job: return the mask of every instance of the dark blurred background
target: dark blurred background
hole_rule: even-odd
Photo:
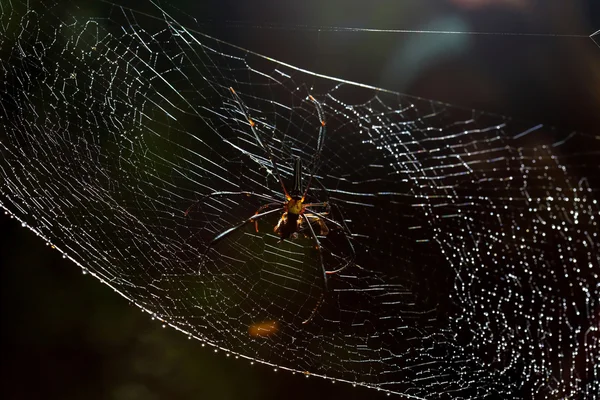
[[[197,18],[198,26],[208,33],[276,59],[324,74],[392,89],[407,94],[446,102],[459,106],[508,115],[515,118],[598,134],[600,115],[600,49],[588,36],[600,28],[600,1],[503,0],[389,1],[368,2],[353,0],[286,2],[245,2],[226,0],[191,5],[172,1],[182,12]],[[283,372],[226,357],[170,329],[166,329],[96,280],[81,274],[80,268],[67,261],[14,221],[0,216],[1,351],[1,397],[9,399],[228,399],[383,398],[382,393]],[[363,28],[521,33],[547,35],[480,35],[368,32]],[[335,31],[332,27],[361,28],[357,31]],[[137,0],[133,8],[152,7]]]
[[[152,321],[150,317],[89,275],[83,275],[79,267],[64,260],[59,252],[52,250],[14,220],[1,216],[0,227],[3,237],[0,242],[1,374],[0,392],[3,399],[98,399],[131,400],[183,399],[277,399],[335,398],[343,396],[348,399],[381,398],[386,396],[370,390],[280,371],[244,360],[229,358],[172,329],[164,329],[159,321]]]

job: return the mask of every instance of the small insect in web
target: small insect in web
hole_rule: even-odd
[[[309,175],[306,186],[303,191],[302,186],[303,170],[301,157],[294,157],[293,166],[293,180],[294,184],[292,190],[288,191],[278,169],[277,163],[269,147],[264,144],[259,136],[257,122],[251,118],[250,111],[233,88],[229,89],[240,111],[246,120],[253,135],[258,144],[267,154],[272,166],[272,171],[282,187],[284,200],[279,200],[270,195],[246,191],[233,192],[229,191],[218,191],[207,194],[193,204],[186,210],[185,215],[198,203],[210,197],[223,196],[236,196],[240,195],[253,196],[270,202],[260,206],[252,216],[248,218],[215,236],[209,243],[202,257],[204,259],[213,246],[249,223],[253,223],[258,233],[258,221],[264,217],[277,213],[283,213],[274,228],[274,232],[280,237],[280,242],[289,239],[296,239],[301,233],[312,239],[315,246],[319,253],[320,267],[322,273],[323,289],[320,297],[310,315],[301,323],[305,324],[312,320],[324,300],[325,294],[329,292],[328,280],[330,275],[336,274],[353,264],[355,257],[355,251],[351,241],[352,235],[343,219],[339,222],[328,216],[332,213],[330,201],[311,202],[307,204],[306,200],[312,183],[318,180],[314,177],[317,167],[313,167]],[[333,270],[327,270],[324,261],[322,244],[315,230],[317,228],[321,237],[328,236],[330,229],[327,224],[331,225],[342,232],[350,250],[350,259],[340,267]],[[312,166],[318,166],[322,152],[326,130],[325,116],[322,107],[313,96],[309,94],[308,99],[314,104],[320,122],[318,132],[316,151],[312,161]]]

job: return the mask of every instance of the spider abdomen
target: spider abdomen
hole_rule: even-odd
[[[282,240],[287,239],[293,234],[298,231],[298,224],[299,214],[288,211],[283,214],[280,220],[274,229],[274,232],[279,235]]]

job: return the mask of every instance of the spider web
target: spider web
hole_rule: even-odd
[[[571,396],[583,393],[590,398],[600,392],[598,205],[598,136],[565,132],[314,74],[184,28],[194,22],[175,10],[150,4],[142,12],[104,3],[90,3],[84,9],[67,2],[23,3],[14,1],[1,8],[0,207],[99,280],[167,324],[225,352],[292,371],[362,385],[415,398],[482,398],[488,396]],[[309,192],[309,201],[328,201],[332,206],[329,219],[348,227],[353,256],[344,231],[328,224],[332,231],[322,239],[325,269],[334,270],[352,257],[349,267],[331,276],[325,292],[318,253],[309,237],[279,243],[273,228],[281,214],[260,220],[258,233],[251,223],[216,244],[205,259],[201,256],[212,238],[253,215],[266,200],[256,195],[206,195],[215,192],[249,192],[284,200],[273,166],[257,138],[272,152],[286,186],[291,185],[293,157],[298,156],[316,179]],[[309,95],[317,100],[325,112],[327,130],[318,164],[315,160],[320,119]],[[241,108],[246,107],[257,126],[255,137]],[[262,334],[251,334],[260,323],[269,325]],[[240,95],[243,105],[235,101],[230,88]],[[183,211],[202,198],[187,216]],[[302,325],[315,309],[314,319]]]
[[[590,39],[599,47],[600,47],[600,30],[599,30],[590,35]]]

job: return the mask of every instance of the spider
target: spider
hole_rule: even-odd
[[[323,277],[323,290],[317,303],[308,318],[301,323],[305,324],[312,320],[323,301],[325,293],[329,292],[328,285],[329,276],[340,272],[350,265],[355,257],[354,248],[349,238],[351,234],[345,222],[340,223],[327,216],[332,208],[328,201],[307,203],[306,199],[313,180],[316,168],[310,173],[306,187],[302,191],[302,161],[300,157],[294,157],[293,166],[293,189],[288,191],[279,172],[277,164],[269,147],[264,145],[258,134],[257,122],[250,117],[250,112],[234,89],[230,87],[229,89],[241,113],[244,117],[255,139],[261,148],[266,152],[271,163],[273,172],[281,186],[285,200],[278,200],[269,195],[245,191],[234,192],[226,191],[218,191],[205,195],[186,210],[185,215],[189,213],[192,207],[204,199],[210,197],[228,195],[239,195],[254,196],[269,201],[257,209],[255,214],[236,225],[220,233],[210,241],[203,255],[203,259],[213,246],[247,224],[253,222],[258,233],[258,220],[267,216],[278,212],[282,213],[280,218],[273,230],[280,238],[279,242],[298,238],[299,234],[308,231],[314,243],[315,247],[319,252],[320,266]],[[316,226],[321,237],[329,234],[328,222],[343,232],[351,253],[351,260],[335,270],[327,270],[324,263],[322,246],[319,237],[315,231]],[[320,121],[316,153],[313,159],[313,165],[317,166],[319,161],[323,145],[326,124],[320,103],[310,94],[307,98],[315,105]],[[313,208],[323,208],[324,212],[318,212]]]

